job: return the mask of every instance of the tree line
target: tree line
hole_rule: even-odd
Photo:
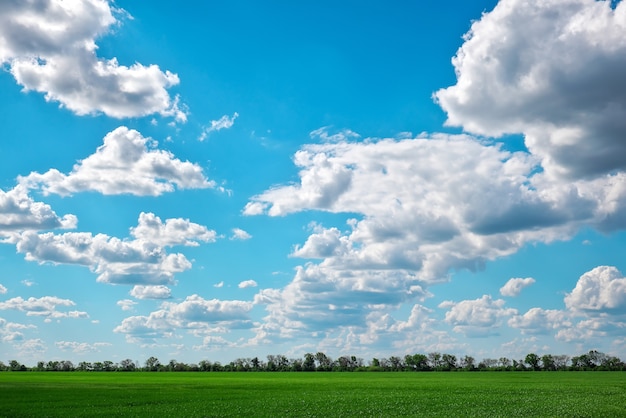
[[[436,352],[425,354],[408,354],[403,357],[393,356],[386,358],[373,358],[366,364],[363,359],[355,356],[343,356],[333,359],[322,352],[304,354],[304,358],[289,358],[283,355],[267,355],[265,361],[257,358],[239,358],[226,364],[204,360],[196,364],[188,364],[171,359],[168,363],[162,363],[155,357],[148,358],[143,365],[130,359],[125,359],[118,363],[112,361],[94,362],[81,362],[76,365],[70,361],[39,361],[35,367],[28,367],[15,360],[10,360],[7,365],[0,361],[0,371],[60,371],[127,372],[136,371],[169,372],[189,371],[202,372],[287,372],[325,372],[336,371],[340,372],[361,371],[541,371],[626,371],[626,364],[620,359],[592,349],[588,353],[577,356],[557,355],[547,354],[540,356],[534,353],[529,353],[522,359],[512,359],[501,357],[497,359],[486,358],[478,363],[474,357],[466,355],[458,358],[454,355]]]

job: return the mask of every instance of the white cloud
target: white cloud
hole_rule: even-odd
[[[233,228],[232,231],[232,235],[230,239],[233,240],[247,240],[252,238],[252,234],[251,236],[248,232],[239,228]]]
[[[40,298],[31,297],[27,299],[20,297],[15,297],[0,303],[0,310],[7,310],[11,309],[26,312],[27,316],[41,316],[49,319],[68,318],[88,318],[89,316],[86,312],[76,311],[60,311],[56,309],[60,307],[76,306],[74,302],[68,299],[63,299],[53,296],[45,296]]]
[[[466,136],[438,135],[406,140],[367,140],[357,143],[345,142],[305,146],[297,152],[294,161],[301,168],[299,184],[275,187],[252,198],[243,211],[248,215],[266,213],[273,217],[306,210],[316,210],[359,214],[363,219],[350,221],[351,232],[343,233],[336,228],[317,228],[302,247],[297,247],[294,255],[310,258],[325,258],[324,264],[340,268],[364,268],[407,269],[418,272],[424,281],[445,281],[450,268],[480,268],[486,261],[514,253],[527,242],[563,239],[572,235],[578,222],[594,217],[593,196],[585,197],[574,187],[549,184],[535,175],[536,161],[526,153],[511,153]]]
[[[33,232],[27,232],[20,235],[16,240],[17,251],[24,254],[28,261],[48,262],[58,264],[76,264],[88,267],[98,275],[97,281],[104,283],[158,285],[173,283],[174,274],[190,269],[192,265],[182,253],[168,254],[162,245],[196,245],[198,240],[206,241],[214,237],[214,233],[199,225],[180,219],[167,220],[163,223],[152,214],[142,213],[139,218],[139,227],[130,230],[137,235],[135,240],[124,240],[106,235],[77,232],[56,235],[52,233],[37,234]]]
[[[122,10],[112,8],[107,0],[42,0],[41,1],[3,2],[0,6],[0,63],[6,65],[19,84],[27,91],[33,90],[45,94],[46,101],[55,101],[79,115],[103,113],[116,118],[135,117],[158,113],[164,116],[172,116],[178,121],[187,121],[184,106],[179,105],[177,98],[172,99],[166,90],[180,82],[178,76],[168,71],[162,72],[156,64],[146,66],[138,63],[128,66],[120,65],[116,59],[104,60],[96,55],[97,48],[95,39],[110,32],[111,28],[120,23],[114,16],[122,14]]]
[[[181,303],[164,302],[159,310],[151,313],[147,316],[134,316],[124,319],[120,325],[113,331],[125,334],[129,342],[143,342],[154,341],[158,339],[172,337],[178,330],[187,329],[195,335],[201,335],[207,332],[225,332],[229,329],[238,328],[249,328],[251,323],[249,313],[253,306],[251,302],[232,300],[207,300],[197,295],[190,295]]]
[[[535,279],[531,278],[511,278],[504,286],[500,288],[500,293],[502,296],[515,297],[519,295],[523,289],[535,283]]]
[[[70,341],[59,341],[54,343],[60,350],[65,351],[71,351],[77,354],[83,354],[95,352],[100,352],[100,348],[112,346],[113,345],[109,343],[99,342],[93,344]]]
[[[239,283],[238,286],[241,289],[247,288],[256,287],[258,286],[257,282],[253,280],[247,280]]]
[[[323,142],[342,142],[356,139],[361,137],[359,134],[349,129],[344,129],[332,134],[330,132],[332,127],[328,126],[323,127],[313,131],[309,133],[310,138],[314,140],[316,139]]]
[[[75,215],[67,215],[60,217],[52,210],[50,206],[44,203],[35,201],[29,196],[25,187],[19,185],[7,192],[0,189],[0,236],[8,236],[16,232],[32,230],[69,229],[75,228],[77,223],[77,219]]]
[[[11,322],[7,322],[4,318],[0,318],[0,341],[7,343],[12,342],[10,343],[21,341],[24,339],[24,335],[22,332],[23,330],[32,329],[36,329],[36,326],[32,325],[27,325],[16,323]]]
[[[171,298],[171,289],[166,286],[161,285],[153,286],[135,285],[129,294],[134,297],[138,299],[167,299]]]
[[[599,313],[606,312],[626,312],[626,279],[617,268],[610,266],[599,266],[581,276],[572,292],[566,295],[564,300],[567,307],[572,310],[591,313],[595,312]]]
[[[495,333],[496,329],[501,325],[501,319],[518,313],[515,309],[504,307],[505,301],[501,299],[493,300],[490,295],[485,295],[481,298],[473,300],[464,300],[460,302],[446,301],[442,302],[439,306],[441,308],[450,308],[445,315],[445,321],[454,326],[453,331],[463,333],[467,336],[485,336]]]
[[[213,285],[213,287],[218,288],[222,288],[224,285],[224,281],[220,281],[220,282]]]
[[[215,188],[215,183],[206,179],[200,166],[187,161],[184,162],[176,158],[168,151],[156,149],[156,142],[144,137],[138,131],[122,126],[110,132],[104,138],[104,142],[94,153],[75,165],[70,173],[66,175],[53,168],[43,174],[34,172],[27,176],[18,178],[20,184],[30,188],[41,187],[45,194],[53,193],[65,196],[80,192],[95,191],[106,195],[127,194],[142,196],[158,196],[164,193],[173,191],[175,187],[179,189]]]
[[[31,287],[36,284],[35,283],[35,282],[31,281],[33,280],[28,280],[26,279],[21,281],[22,284],[27,287]]]
[[[142,212],[139,217],[138,226],[131,229],[131,235],[140,240],[154,244],[162,247],[179,245],[192,246],[199,246],[198,241],[209,242],[213,242],[217,239],[215,231],[209,230],[204,226],[191,222],[187,219],[176,218],[172,219],[167,219],[164,224],[160,218],[151,213],[146,213]]]
[[[508,325],[514,328],[521,329],[523,334],[543,334],[566,327],[570,327],[572,325],[567,315],[564,311],[556,310],[547,310],[536,307],[529,309],[524,315],[515,315],[508,320]]]
[[[118,300],[116,304],[124,311],[129,311],[133,310],[135,305],[138,303],[134,301],[129,299],[125,299],[123,300]]]
[[[7,292],[7,288],[1,284],[0,285],[0,294],[6,294]]]
[[[204,129],[199,138],[200,141],[204,141],[212,132],[215,132],[223,129],[227,129],[231,128],[234,124],[235,120],[239,115],[236,111],[230,118],[228,115],[223,115],[220,119],[211,121],[209,126]]]
[[[556,0],[540,2],[530,2],[523,0],[501,0],[495,8],[473,24],[453,62],[457,75],[457,83],[434,94],[437,101],[447,113],[449,125],[461,126],[468,132],[495,137],[507,133],[523,133],[529,150],[541,159],[543,167],[550,176],[577,178],[601,175],[626,168],[626,145],[622,139],[626,124],[626,94],[622,76],[626,68],[626,2],[617,2],[612,10],[610,1],[581,0]]]

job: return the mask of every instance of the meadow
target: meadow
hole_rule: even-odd
[[[626,372],[590,372],[430,372],[420,373],[400,372],[326,373],[322,372],[304,373],[238,373],[116,372],[110,373],[88,372],[0,372],[0,417],[143,416],[219,417],[234,416],[311,417],[470,416],[482,417],[513,416],[626,417]]]

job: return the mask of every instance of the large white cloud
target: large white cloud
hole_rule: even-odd
[[[6,64],[18,83],[27,91],[32,90],[44,93],[47,101],[55,101],[79,115],[101,113],[118,118],[143,116],[155,113],[174,117],[180,121],[186,121],[186,113],[179,107],[177,99],[170,97],[167,89],[179,83],[178,76],[168,71],[162,72],[158,66],[135,63],[130,66],[120,65],[115,58],[103,59],[97,56],[96,39],[108,33],[113,26],[120,23],[115,16],[125,12],[112,8],[107,0],[26,0],[22,1],[5,1],[0,3],[0,63]]]
[[[523,289],[535,283],[535,279],[531,278],[511,278],[505,285],[500,288],[500,294],[503,296],[515,297],[519,295]]]
[[[198,241],[214,241],[215,233],[203,226],[180,219],[169,219],[164,222],[152,214],[142,213],[139,218],[139,227],[130,230],[133,234],[137,231],[136,240],[124,240],[104,234],[97,234],[74,232],[61,234],[26,232],[14,238],[17,251],[24,254],[26,259],[32,261],[66,264],[76,264],[88,267],[98,274],[98,281],[106,283],[157,285],[172,283],[175,274],[190,269],[192,265],[182,253],[168,254],[163,246],[182,245],[197,245]]]
[[[149,138],[144,137],[137,131],[121,126],[106,135],[101,146],[94,153],[75,165],[70,173],[66,175],[53,168],[42,174],[34,172],[27,176],[18,178],[20,184],[30,188],[40,187],[47,194],[52,193],[64,196],[86,191],[96,191],[106,195],[127,194],[142,196],[157,196],[174,190],[175,186],[180,189],[210,188],[215,186],[214,182],[206,180],[201,167],[188,161],[182,161],[176,158],[168,151],[155,149],[157,143]]]
[[[547,1],[501,0],[494,9],[473,24],[453,62],[457,75],[457,84],[435,93],[436,100],[448,114],[448,124],[462,127],[468,132],[496,137],[508,133],[523,133],[530,152],[541,158],[543,167],[549,174],[559,177],[579,178],[599,175],[626,168],[626,141],[622,138],[626,127],[626,85],[624,78],[626,67],[626,3],[618,1],[613,10],[609,1],[583,0],[551,0]]]
[[[161,285],[153,286],[135,285],[131,291],[130,295],[138,299],[167,299],[171,298],[171,289],[166,286]]]
[[[68,318],[88,318],[89,316],[86,312],[78,311],[59,311],[57,307],[65,307],[76,306],[72,300],[59,298],[54,296],[45,296],[40,298],[31,297],[27,299],[20,297],[15,297],[0,303],[0,310],[6,310],[11,309],[25,312],[29,316],[42,316],[49,319]]]
[[[575,311],[596,312],[617,312],[626,313],[626,279],[617,268],[610,266],[599,266],[581,276],[572,292],[566,295],[565,299],[565,303],[568,308]]]
[[[508,317],[517,313],[515,309],[504,307],[505,301],[501,299],[493,300],[490,295],[485,295],[481,298],[473,300],[464,300],[459,302],[447,301],[443,302],[438,306],[441,308],[449,308],[445,315],[445,321],[454,326],[453,330],[471,336],[484,336],[496,333],[502,322],[502,318]]]
[[[190,295],[181,303],[164,302],[159,310],[153,312],[146,316],[132,316],[124,319],[121,324],[114,329],[115,332],[126,334],[127,339],[131,342],[147,343],[162,338],[168,338],[176,334],[178,330],[185,329],[200,336],[215,332],[226,332],[234,328],[247,328],[251,327],[250,312],[253,306],[253,302],[234,300],[220,300],[214,299],[208,300],[196,295]]]
[[[14,188],[6,192],[0,189],[0,236],[7,236],[16,232],[31,230],[47,230],[60,228],[65,229],[71,229],[76,227],[77,219],[75,215],[67,215],[60,217],[54,212],[50,206],[42,202],[35,201],[29,196],[25,187],[19,185]]]

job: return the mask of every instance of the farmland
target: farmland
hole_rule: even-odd
[[[0,416],[254,416],[500,416],[572,416],[583,417],[606,416],[626,416],[626,372],[532,372],[374,373],[177,373],[121,372],[109,373],[87,372],[56,373],[36,372],[0,372]]]

